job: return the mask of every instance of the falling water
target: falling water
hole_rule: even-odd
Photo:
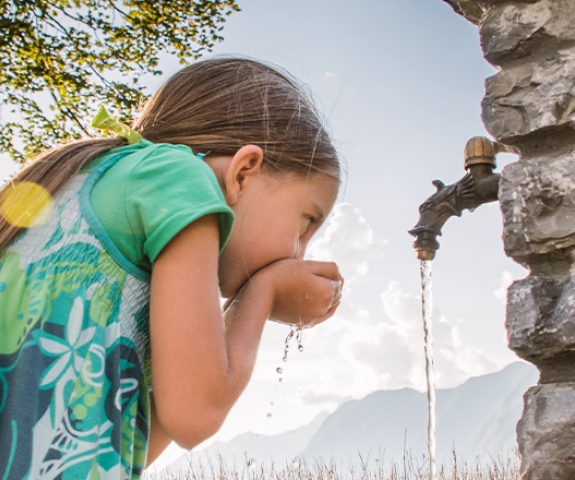
[[[429,473],[430,480],[436,480],[436,405],[435,390],[433,374],[433,349],[432,326],[432,285],[431,281],[432,263],[431,261],[422,260],[420,264],[421,274],[422,296],[422,310],[424,333],[427,387],[428,409],[428,439],[429,461],[430,466]]]
[[[290,325],[290,329],[288,334],[285,340],[284,347],[283,362],[287,362],[290,345],[289,344],[292,339],[295,335],[299,353],[303,352],[302,337],[302,331],[305,327],[293,325]],[[284,381],[282,376],[283,372],[283,367],[277,367],[276,372],[279,376],[278,380],[281,384]],[[269,412],[267,415],[267,418],[273,418],[273,412]],[[274,403],[272,400],[270,403],[270,407],[274,407]],[[278,393],[278,389],[276,389],[276,394]]]
[[[299,335],[299,327],[296,331],[296,326],[294,325],[290,325],[290,330],[285,340],[284,353],[283,359],[282,357],[283,362],[287,362],[288,355],[289,349],[289,343],[291,339],[297,331]]]

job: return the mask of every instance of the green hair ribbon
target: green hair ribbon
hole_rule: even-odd
[[[97,114],[92,121],[91,126],[102,131],[115,133],[117,137],[122,137],[128,140],[129,145],[137,143],[143,139],[140,133],[137,132],[126,125],[118,121],[116,117],[111,117],[106,110],[104,106],[101,106]]]

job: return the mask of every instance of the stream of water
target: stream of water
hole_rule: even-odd
[[[422,293],[422,312],[424,332],[424,344],[426,367],[427,390],[428,406],[428,432],[429,470],[429,476],[430,480],[436,480],[436,401],[434,380],[433,373],[433,348],[432,325],[432,284],[431,280],[432,266],[432,262],[422,260],[420,264]]]

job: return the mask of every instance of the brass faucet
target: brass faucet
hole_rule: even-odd
[[[485,137],[478,136],[472,138],[467,142],[464,153],[466,175],[456,183],[446,186],[441,180],[433,180],[433,184],[438,190],[432,195],[419,207],[420,217],[416,226],[407,232],[416,238],[413,245],[417,252],[418,260],[433,260],[439,247],[436,237],[441,235],[442,228],[450,216],[461,216],[463,210],[468,208],[471,212],[480,205],[498,200],[500,173],[492,173],[496,166],[495,157],[497,153],[504,152],[518,153],[514,148],[497,142],[492,141]]]

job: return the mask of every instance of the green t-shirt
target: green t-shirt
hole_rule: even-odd
[[[195,220],[209,213],[219,213],[220,241],[220,252],[229,237],[233,226],[234,214],[227,205],[214,173],[210,167],[184,145],[156,144],[143,140],[136,144],[115,149],[98,158],[89,167],[96,166],[124,150],[132,151],[107,170],[96,183],[90,195],[90,202],[96,216],[120,252],[132,263],[145,271],[150,272],[155,259],[166,244],[181,230]]]

